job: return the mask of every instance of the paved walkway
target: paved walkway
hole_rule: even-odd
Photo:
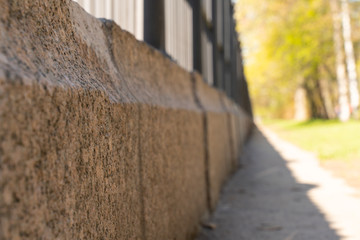
[[[198,240],[360,240],[360,199],[359,194],[348,186],[342,180],[334,178],[331,174],[320,167],[314,155],[304,151],[280,139],[267,129],[255,130],[245,149],[242,158],[243,168],[237,172],[225,187],[219,204],[210,222],[216,226],[214,230],[204,229]]]

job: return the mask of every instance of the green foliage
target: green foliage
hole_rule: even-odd
[[[294,96],[295,90],[300,86],[315,88],[317,81],[321,78],[331,79],[334,74],[334,68],[332,28],[332,18],[327,1],[323,0],[273,0],[269,1],[251,0],[239,0],[236,7],[236,16],[245,54],[245,68],[255,109],[257,115],[269,117],[288,117],[293,115]],[[331,71],[322,71],[326,68]]]
[[[360,132],[360,121],[351,121],[344,123],[334,120],[313,120],[304,122],[300,122],[287,120],[268,120],[263,123],[277,132],[280,136],[306,150],[316,153],[320,160],[334,160],[349,161],[360,160],[360,139],[356,133]]]

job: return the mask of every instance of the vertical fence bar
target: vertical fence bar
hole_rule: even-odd
[[[192,52],[193,69],[197,71],[202,74],[204,74],[202,67],[202,53],[201,48],[202,50],[201,38],[203,30],[202,26],[201,13],[201,2],[198,0],[193,0],[191,1],[192,11],[192,23],[193,27],[192,36],[193,54]]]
[[[144,0],[144,41],[156,48],[160,50],[165,50],[165,38],[164,31],[165,33],[164,12],[164,0]]]
[[[213,27],[211,37],[212,44],[213,58],[213,75],[214,79],[213,84],[215,87],[219,87],[218,68],[218,56],[217,37],[217,25],[218,13],[217,8],[218,4],[218,0],[212,0],[212,5]]]
[[[231,54],[230,50],[231,42],[230,36],[231,26],[230,19],[231,21],[230,6],[230,0],[224,0],[223,2],[224,6],[223,13],[223,44],[223,54],[224,76],[224,89],[228,96],[231,96],[231,87],[232,89],[231,80],[231,65],[230,60]]]
[[[207,83],[225,91],[227,95],[233,99],[251,114],[251,104],[247,89],[247,83],[244,76],[241,52],[241,48],[235,28],[235,21],[233,17],[234,8],[230,0],[107,0],[74,0],[83,6],[85,10],[97,17],[103,17],[114,20],[124,29],[134,34],[137,39],[144,40],[154,47],[167,53],[181,66],[190,71],[195,70],[201,73]]]

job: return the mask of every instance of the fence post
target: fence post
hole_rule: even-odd
[[[164,0],[144,0],[144,41],[155,48],[160,50],[165,51],[165,27],[164,4]]]
[[[202,55],[201,48],[202,50],[201,41],[202,28],[201,15],[201,2],[198,0],[191,0],[189,1],[190,3],[192,8],[193,16],[193,69],[197,71],[202,74],[203,73],[202,68],[202,61],[201,57]]]

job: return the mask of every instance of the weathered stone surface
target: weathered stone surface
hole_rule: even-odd
[[[16,84],[2,84],[0,125],[1,147],[1,197],[0,201],[1,221],[1,239],[53,239],[57,238],[72,239],[103,238],[124,239],[140,239],[141,235],[140,221],[141,215],[138,157],[138,137],[136,133],[138,127],[136,107],[129,105],[112,105],[101,91],[65,90],[57,87],[51,91],[45,89],[41,86],[27,86]]]
[[[228,119],[230,127],[230,134],[231,138],[230,142],[232,147],[233,158],[234,160],[233,165],[236,170],[239,164],[239,160],[238,158],[241,154],[242,148],[253,127],[253,122],[251,118],[245,111],[225,95],[221,93],[221,98],[226,110],[228,114]]]
[[[222,185],[232,171],[233,170],[232,157],[232,150],[230,142],[231,137],[229,127],[228,114],[222,102],[219,92],[202,81],[201,77],[195,74],[194,77],[196,91],[196,95],[200,106],[202,107],[205,114],[205,125],[207,149],[207,166],[208,196],[209,206],[211,210],[215,209]]]
[[[203,82],[200,75],[194,74],[195,96],[200,108],[203,109],[205,119],[204,123],[205,129],[206,145],[206,165],[208,193],[208,202],[210,210],[215,209],[219,196],[221,188],[228,176],[238,168],[239,164],[239,158],[242,147],[252,127],[252,119],[240,108],[223,93],[209,86]]]
[[[109,33],[112,52],[116,66],[126,79],[132,80],[128,84],[130,90],[137,101],[145,104],[141,104],[140,113],[140,154],[142,165],[142,177],[144,196],[145,235],[147,239],[189,239],[196,231],[196,226],[199,220],[206,210],[206,194],[204,150],[202,119],[201,112],[194,101],[191,77],[189,73],[181,69],[174,63],[163,57],[161,53],[135,40],[133,36],[124,34],[119,27],[111,22],[105,22]]]
[[[239,164],[239,160],[238,157],[240,156],[241,148],[238,148],[239,137],[240,133],[240,129],[237,123],[238,115],[237,107],[224,93],[220,93],[220,100],[225,111],[227,115],[227,126],[229,141],[228,140],[231,155],[230,156],[231,160],[230,162],[231,170],[234,171],[236,170]]]
[[[91,17],[76,4],[68,0],[0,0],[0,112],[0,239],[191,239],[201,217],[206,211],[211,195],[211,207],[215,206],[221,186],[232,169],[231,141],[238,142],[230,130],[229,112],[224,106],[217,91],[207,86],[197,77],[195,86],[192,76],[157,51],[140,42],[110,21],[100,20]]]
[[[198,221],[206,211],[206,196],[204,150],[204,146],[202,140],[201,114],[196,115],[182,110],[165,110],[161,108],[153,107],[141,110],[142,123],[146,125],[141,134],[142,144],[140,150],[144,169],[143,173],[144,193],[144,207],[146,223],[146,233],[147,239],[190,239],[191,235],[196,233],[196,229]]]
[[[27,238],[32,239],[45,238],[81,239],[89,238],[141,239],[143,234],[141,227],[141,190],[139,170],[139,138],[138,134],[139,112],[134,99],[126,89],[114,84],[123,84],[112,62],[106,45],[101,43],[106,41],[101,22],[85,14],[79,7],[68,1],[9,1],[1,0],[0,4],[4,7],[0,27],[1,32],[0,45],[0,83],[0,140],[1,176],[0,180],[1,196],[0,200],[1,218],[0,238],[9,239]],[[81,26],[78,22],[85,20],[89,27]]]

